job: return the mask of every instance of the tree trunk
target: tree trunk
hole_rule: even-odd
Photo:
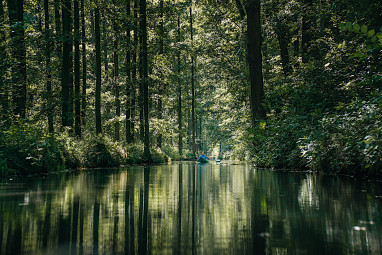
[[[288,40],[287,29],[283,21],[279,20],[278,22],[277,20],[276,28],[275,28],[279,44],[280,50],[281,60],[284,74],[287,75],[291,73],[292,71],[292,67],[290,63],[290,60],[288,50]]]
[[[260,7],[260,0],[249,0],[247,6],[247,17],[248,55],[248,59],[250,75],[251,87],[251,95],[250,100],[251,102],[252,120],[253,127],[256,127],[256,123],[259,118],[265,118],[265,111],[262,105],[264,94],[263,84],[262,69],[261,39]]]
[[[95,9],[95,39],[96,61],[96,71],[95,69],[96,77],[96,84],[95,101],[96,133],[98,134],[102,133],[101,118],[101,64],[100,33],[100,19],[99,8],[98,5]]]
[[[85,122],[86,112],[86,96],[87,76],[87,72],[86,49],[85,22],[85,15],[84,0],[81,0],[81,17],[82,33],[81,37],[82,43],[82,98],[82,104],[81,117],[82,123],[81,125],[83,129],[84,129],[86,121]]]
[[[139,111],[139,123],[140,135],[140,139],[143,143],[144,139],[144,98],[143,93],[144,95],[143,81],[144,77],[143,72],[143,53],[142,40],[143,42],[142,34],[142,30],[140,30],[140,37],[139,35],[140,41],[140,45],[139,50],[140,48],[139,57],[139,78],[140,76],[139,85],[138,105]],[[140,15],[140,19],[142,19],[141,17]]]
[[[160,47],[159,54],[162,55],[163,55],[164,51],[164,7],[163,0],[161,0],[160,3],[160,25],[159,30],[160,36],[159,34],[160,40]],[[162,98],[163,94],[163,84],[162,82],[159,90],[158,101],[158,118],[160,121],[163,117],[163,113],[162,110],[163,106],[163,102]],[[162,134],[160,129],[159,132],[157,140],[157,146],[160,148],[162,148]]]
[[[196,154],[196,149],[195,124],[195,78],[194,71],[195,73],[194,67],[194,63],[193,44],[193,26],[192,7],[192,2],[191,0],[190,11],[190,15],[191,43],[191,95],[192,101],[191,108],[191,112],[192,118],[191,116],[192,134],[192,150],[194,157]]]
[[[78,0],[74,0],[74,51],[75,49],[74,56],[74,72],[75,80],[74,78],[75,90],[75,136],[77,137],[81,137],[81,108],[80,85],[80,50],[79,43],[80,45],[79,18],[79,4]]]
[[[73,77],[72,70],[73,72],[72,53],[72,45],[73,47],[71,31],[72,30],[71,13],[71,0],[64,0],[64,3],[62,7],[63,40],[62,71],[62,77],[61,81],[62,89],[62,125],[64,126],[73,127],[73,104],[72,99],[73,81]]]
[[[24,23],[23,16],[24,12],[23,7],[23,0],[8,0],[8,4],[9,18],[11,29],[10,35],[12,51],[11,49],[15,64],[12,65],[12,81],[13,89],[12,93],[13,109],[15,115],[25,119],[26,115],[26,98],[27,94],[26,81],[26,54],[24,34]]]
[[[130,116],[131,122],[131,135],[132,141],[134,141],[135,135],[135,131],[136,109],[136,96],[137,74],[137,57],[138,35],[138,0],[134,0],[134,19],[133,17],[134,22],[133,26],[134,28],[132,52],[132,63],[131,70],[132,78],[131,87],[132,85],[131,94],[131,118]]]
[[[127,75],[126,84],[126,140],[127,144],[132,142],[131,127],[132,123],[131,118],[132,118],[131,103],[131,97],[132,85],[130,72],[131,70],[131,36],[130,25],[131,19],[130,14],[131,16],[130,5],[130,0],[126,0],[126,14],[127,18],[126,35],[126,41],[127,47],[126,54],[126,77]]]
[[[108,41],[106,29],[106,18],[104,12],[102,12],[103,21],[102,24],[103,27],[102,28],[103,46],[104,62],[105,78],[104,78],[107,82],[108,85],[109,74],[108,65],[108,48],[107,50],[108,45]]]
[[[181,76],[181,70],[180,51],[180,34],[181,36],[180,27],[180,15],[178,12],[178,17],[177,21],[178,25],[177,30],[178,28],[178,41],[177,64],[178,85],[178,131],[179,133],[178,148],[180,156],[182,156],[182,151],[183,147],[182,138],[182,92],[180,74]]]
[[[147,32],[146,9],[146,0],[140,0],[140,29],[142,34],[141,38],[142,38],[142,61],[143,81],[142,79],[143,87],[143,93],[144,127],[144,154],[143,156],[145,161],[150,162],[152,161],[150,152],[149,127],[149,97],[148,86],[149,88],[148,79],[148,64],[147,41]]]
[[[114,60],[113,80],[115,95],[115,110],[116,108],[115,116],[117,119],[115,122],[114,128],[115,130],[114,135],[114,139],[115,141],[119,141],[120,137],[120,124],[119,120],[120,114],[120,97],[119,99],[120,90],[118,81],[119,71],[119,66],[118,49],[119,45],[118,32],[117,24],[115,20],[113,20],[114,37],[115,37],[114,43],[113,62]],[[114,6],[115,5],[115,1],[113,1]]]
[[[52,91],[51,70],[51,36],[50,24],[49,9],[49,0],[44,0],[44,4],[45,24],[45,54],[46,76],[46,83],[47,99],[46,101],[47,105],[47,109],[48,129],[49,133],[53,133],[54,132],[53,113],[53,108],[51,104],[52,96]]]
[[[55,16],[54,14],[55,22],[55,26],[56,40],[59,41],[59,38],[58,38],[61,34],[61,27],[60,10],[60,0],[54,0],[54,4]],[[59,45],[60,45],[60,43],[56,43]]]

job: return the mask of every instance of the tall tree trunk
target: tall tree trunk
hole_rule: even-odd
[[[131,97],[133,86],[132,87],[131,77],[131,73],[130,75],[131,69],[131,28],[130,30],[131,22],[131,16],[130,18],[131,13],[130,0],[126,0],[126,14],[127,18],[126,35],[126,73],[127,78],[126,81],[126,140],[127,144],[132,142],[131,128],[132,124]]]
[[[13,108],[14,114],[22,118],[26,118],[26,98],[27,94],[26,79],[26,54],[24,34],[24,23],[23,16],[24,12],[23,7],[23,0],[8,0],[8,5],[9,19],[11,28],[10,37],[11,39],[12,55],[15,60],[15,64],[12,65],[12,81],[13,89],[12,93]]]
[[[143,81],[144,77],[143,72],[143,57],[142,38],[142,32],[140,29],[140,37],[139,35],[140,41],[139,39],[140,43],[139,51],[140,49],[139,56],[139,78],[140,76],[139,85],[138,105],[139,111],[139,125],[140,135],[140,139],[143,143],[144,139],[144,97],[143,99],[144,95]]]
[[[108,59],[108,41],[106,29],[106,18],[104,12],[102,12],[103,21],[102,26],[103,26],[102,30],[103,44],[104,64],[105,74],[105,79],[106,81],[109,79],[109,75],[108,64],[109,66]]]
[[[159,28],[160,46],[159,54],[162,55],[164,54],[164,5],[163,0],[161,0],[160,3],[160,24]],[[162,97],[163,95],[163,85],[164,83],[162,82],[159,90],[158,101],[158,118],[160,121],[163,117],[163,111],[162,113],[163,103]],[[157,146],[160,148],[162,148],[162,133],[160,129],[159,132],[157,140]]]
[[[96,61],[96,84],[95,101],[96,133],[98,134],[102,133],[101,118],[101,52],[100,45],[101,47],[100,36],[100,18],[99,9],[98,5],[95,9],[95,39]]]
[[[195,73],[194,75],[195,70],[194,65],[195,60],[194,62],[193,43],[193,25],[192,6],[192,0],[191,0],[190,11],[190,15],[191,43],[191,93],[192,102],[191,107],[191,113],[192,117],[191,121],[192,129],[192,149],[193,155],[196,155],[196,147],[195,120]]]
[[[72,45],[73,47],[71,29],[72,31],[71,12],[71,0],[64,0],[64,3],[62,7],[63,40],[62,71],[62,77],[61,81],[62,89],[62,125],[64,126],[73,127],[73,104],[72,100],[73,82],[73,77],[72,70],[73,72],[72,53]]]
[[[180,14],[178,13],[177,25],[178,35],[178,40],[177,59],[177,65],[178,85],[178,131],[179,135],[178,144],[178,148],[180,156],[182,156],[183,152],[182,153],[183,148],[182,137],[182,91],[180,75],[181,75],[181,70],[180,51],[180,34],[181,36],[180,27]]]
[[[46,76],[46,83],[47,99],[46,104],[47,102],[47,109],[48,129],[49,133],[53,133],[54,131],[53,114],[53,110],[51,105],[52,95],[52,91],[51,70],[51,45],[52,47],[51,40],[50,20],[49,13],[49,0],[44,0],[44,4],[45,24],[45,54]]]
[[[146,0],[140,0],[140,29],[142,34],[141,39],[142,37],[142,61],[143,81],[142,79],[143,87],[143,93],[144,127],[144,154],[143,156],[145,161],[151,162],[150,146],[149,131],[149,94],[148,87],[149,89],[148,78],[148,63],[147,40],[147,32],[146,9]]]
[[[87,75],[86,46],[85,25],[85,15],[84,0],[81,0],[81,19],[82,33],[81,37],[82,43],[82,102],[81,117],[82,123],[81,125],[84,130],[85,126],[85,122],[86,123],[85,119],[86,115],[86,93],[87,79]]]
[[[291,73],[292,71],[292,67],[290,63],[289,55],[288,50],[288,40],[287,29],[285,25],[282,20],[278,20],[275,28],[279,44],[280,50],[281,60],[284,74],[287,75]]]
[[[137,57],[138,35],[138,0],[134,0],[134,8],[133,6],[134,12],[134,26],[133,24],[134,30],[133,38],[132,55],[132,66],[131,70],[132,78],[131,87],[132,85],[131,94],[131,118],[130,116],[131,122],[131,135],[132,141],[134,141],[135,133],[136,108],[136,96],[137,74]]]
[[[62,63],[62,48],[63,44],[62,33],[62,27],[61,22],[62,16],[60,10],[61,5],[60,4],[60,0],[54,0],[54,23],[55,27],[54,32],[55,30],[54,39],[54,49],[53,53],[55,54],[56,58],[54,62],[55,65],[60,66]],[[60,76],[62,75],[62,71],[61,69],[58,73],[59,77]]]
[[[256,127],[256,123],[259,118],[265,118],[265,111],[262,105],[264,94],[263,84],[262,67],[261,40],[261,34],[260,11],[260,0],[249,0],[247,4],[247,12],[248,54],[248,59],[250,75],[251,87],[251,95],[250,100],[251,102],[252,120],[253,127]]]
[[[56,41],[60,41],[59,38],[59,37],[61,34],[61,25],[60,4],[60,0],[54,0],[54,11],[55,25]],[[56,43],[59,45],[60,45],[60,43]]]
[[[3,42],[5,42],[6,38],[4,19],[4,9],[3,2],[4,1],[0,0],[0,43],[0,56],[0,95],[1,103],[0,108],[1,106],[0,118],[4,119],[8,118],[9,104],[8,93],[8,89],[5,83],[5,76],[7,68],[7,62],[6,47]]]
[[[115,95],[115,106],[116,112],[115,114],[117,119],[115,122],[114,128],[115,130],[114,135],[114,139],[115,141],[119,141],[120,137],[120,124],[119,120],[120,114],[120,97],[119,99],[120,90],[118,81],[119,71],[119,65],[118,50],[119,44],[118,33],[118,29],[117,24],[115,20],[113,20],[114,38],[114,50],[113,55],[114,65],[113,76],[113,80]],[[114,6],[115,5],[115,1],[113,1]]]
[[[75,49],[74,56],[74,69],[75,83],[74,81],[75,87],[75,133],[76,137],[81,137],[81,106],[80,83],[80,48],[79,46],[80,42],[79,19],[79,4],[78,0],[74,0],[74,51]]]
[[[42,21],[41,6],[41,0],[38,0],[37,3],[37,12],[38,28],[37,26],[38,31],[42,33],[43,32],[42,29]]]

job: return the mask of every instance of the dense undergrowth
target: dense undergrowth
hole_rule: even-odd
[[[139,142],[132,144],[127,144],[123,142],[114,142],[109,136],[98,136],[86,132],[81,140],[74,137],[67,131],[56,135],[48,134],[42,129],[34,125],[26,123],[19,123],[16,125],[12,125],[6,129],[3,127],[0,136],[0,178],[12,175],[28,175],[41,174],[61,171],[65,169],[93,168],[98,167],[116,167],[121,165],[146,163],[142,157],[144,148],[143,143]],[[170,147],[163,147],[162,149],[154,148],[151,149],[152,163],[162,163],[172,160],[179,160],[179,155],[175,149]]]
[[[260,122],[250,141],[251,153],[256,165],[263,167],[306,169],[329,173],[341,173],[359,175],[369,175],[382,174],[382,67],[382,27],[381,30],[381,41],[373,42],[370,37],[362,34],[349,33],[348,38],[339,43],[325,41],[328,51],[324,58],[304,64],[292,75],[283,78],[277,77],[271,81],[265,100],[268,113],[266,121]]]

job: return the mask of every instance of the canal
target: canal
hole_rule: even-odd
[[[54,174],[47,177],[39,177],[5,180],[0,185],[0,254],[191,254],[382,254],[382,183],[339,176],[327,176],[297,172],[280,172],[255,169],[248,163],[229,161],[223,164],[186,162],[146,167],[136,166],[117,169],[104,169],[71,173]]]

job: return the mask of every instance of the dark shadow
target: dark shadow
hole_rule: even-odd
[[[80,210],[79,203],[79,197],[77,196],[75,196],[73,202],[72,224],[71,231],[72,231],[71,242],[71,254],[75,254],[76,253],[77,241],[77,235],[79,220],[79,208]]]
[[[99,203],[97,198],[96,197],[94,204],[93,223],[93,228],[94,226],[93,233],[93,255],[97,255],[98,254],[99,238],[99,219],[100,203]]]
[[[138,253],[141,254],[145,255],[146,254],[150,254],[150,249],[148,241],[148,215],[149,193],[149,185],[150,169],[149,165],[144,168],[144,192],[141,187],[140,194],[139,217],[138,241]]]
[[[13,232],[12,223],[11,221],[10,224],[8,228],[7,238],[6,249],[6,255],[14,255],[21,254],[21,248],[22,244],[21,242],[22,236],[22,232],[20,224],[16,222],[15,225],[15,229]]]
[[[118,233],[119,217],[117,212],[115,211],[114,212],[114,216],[113,233],[113,254],[117,254],[118,246]],[[113,201],[114,199],[113,204],[116,205],[118,205],[118,194],[114,194]],[[117,208],[118,207],[114,206],[114,210],[118,210],[117,209]]]

